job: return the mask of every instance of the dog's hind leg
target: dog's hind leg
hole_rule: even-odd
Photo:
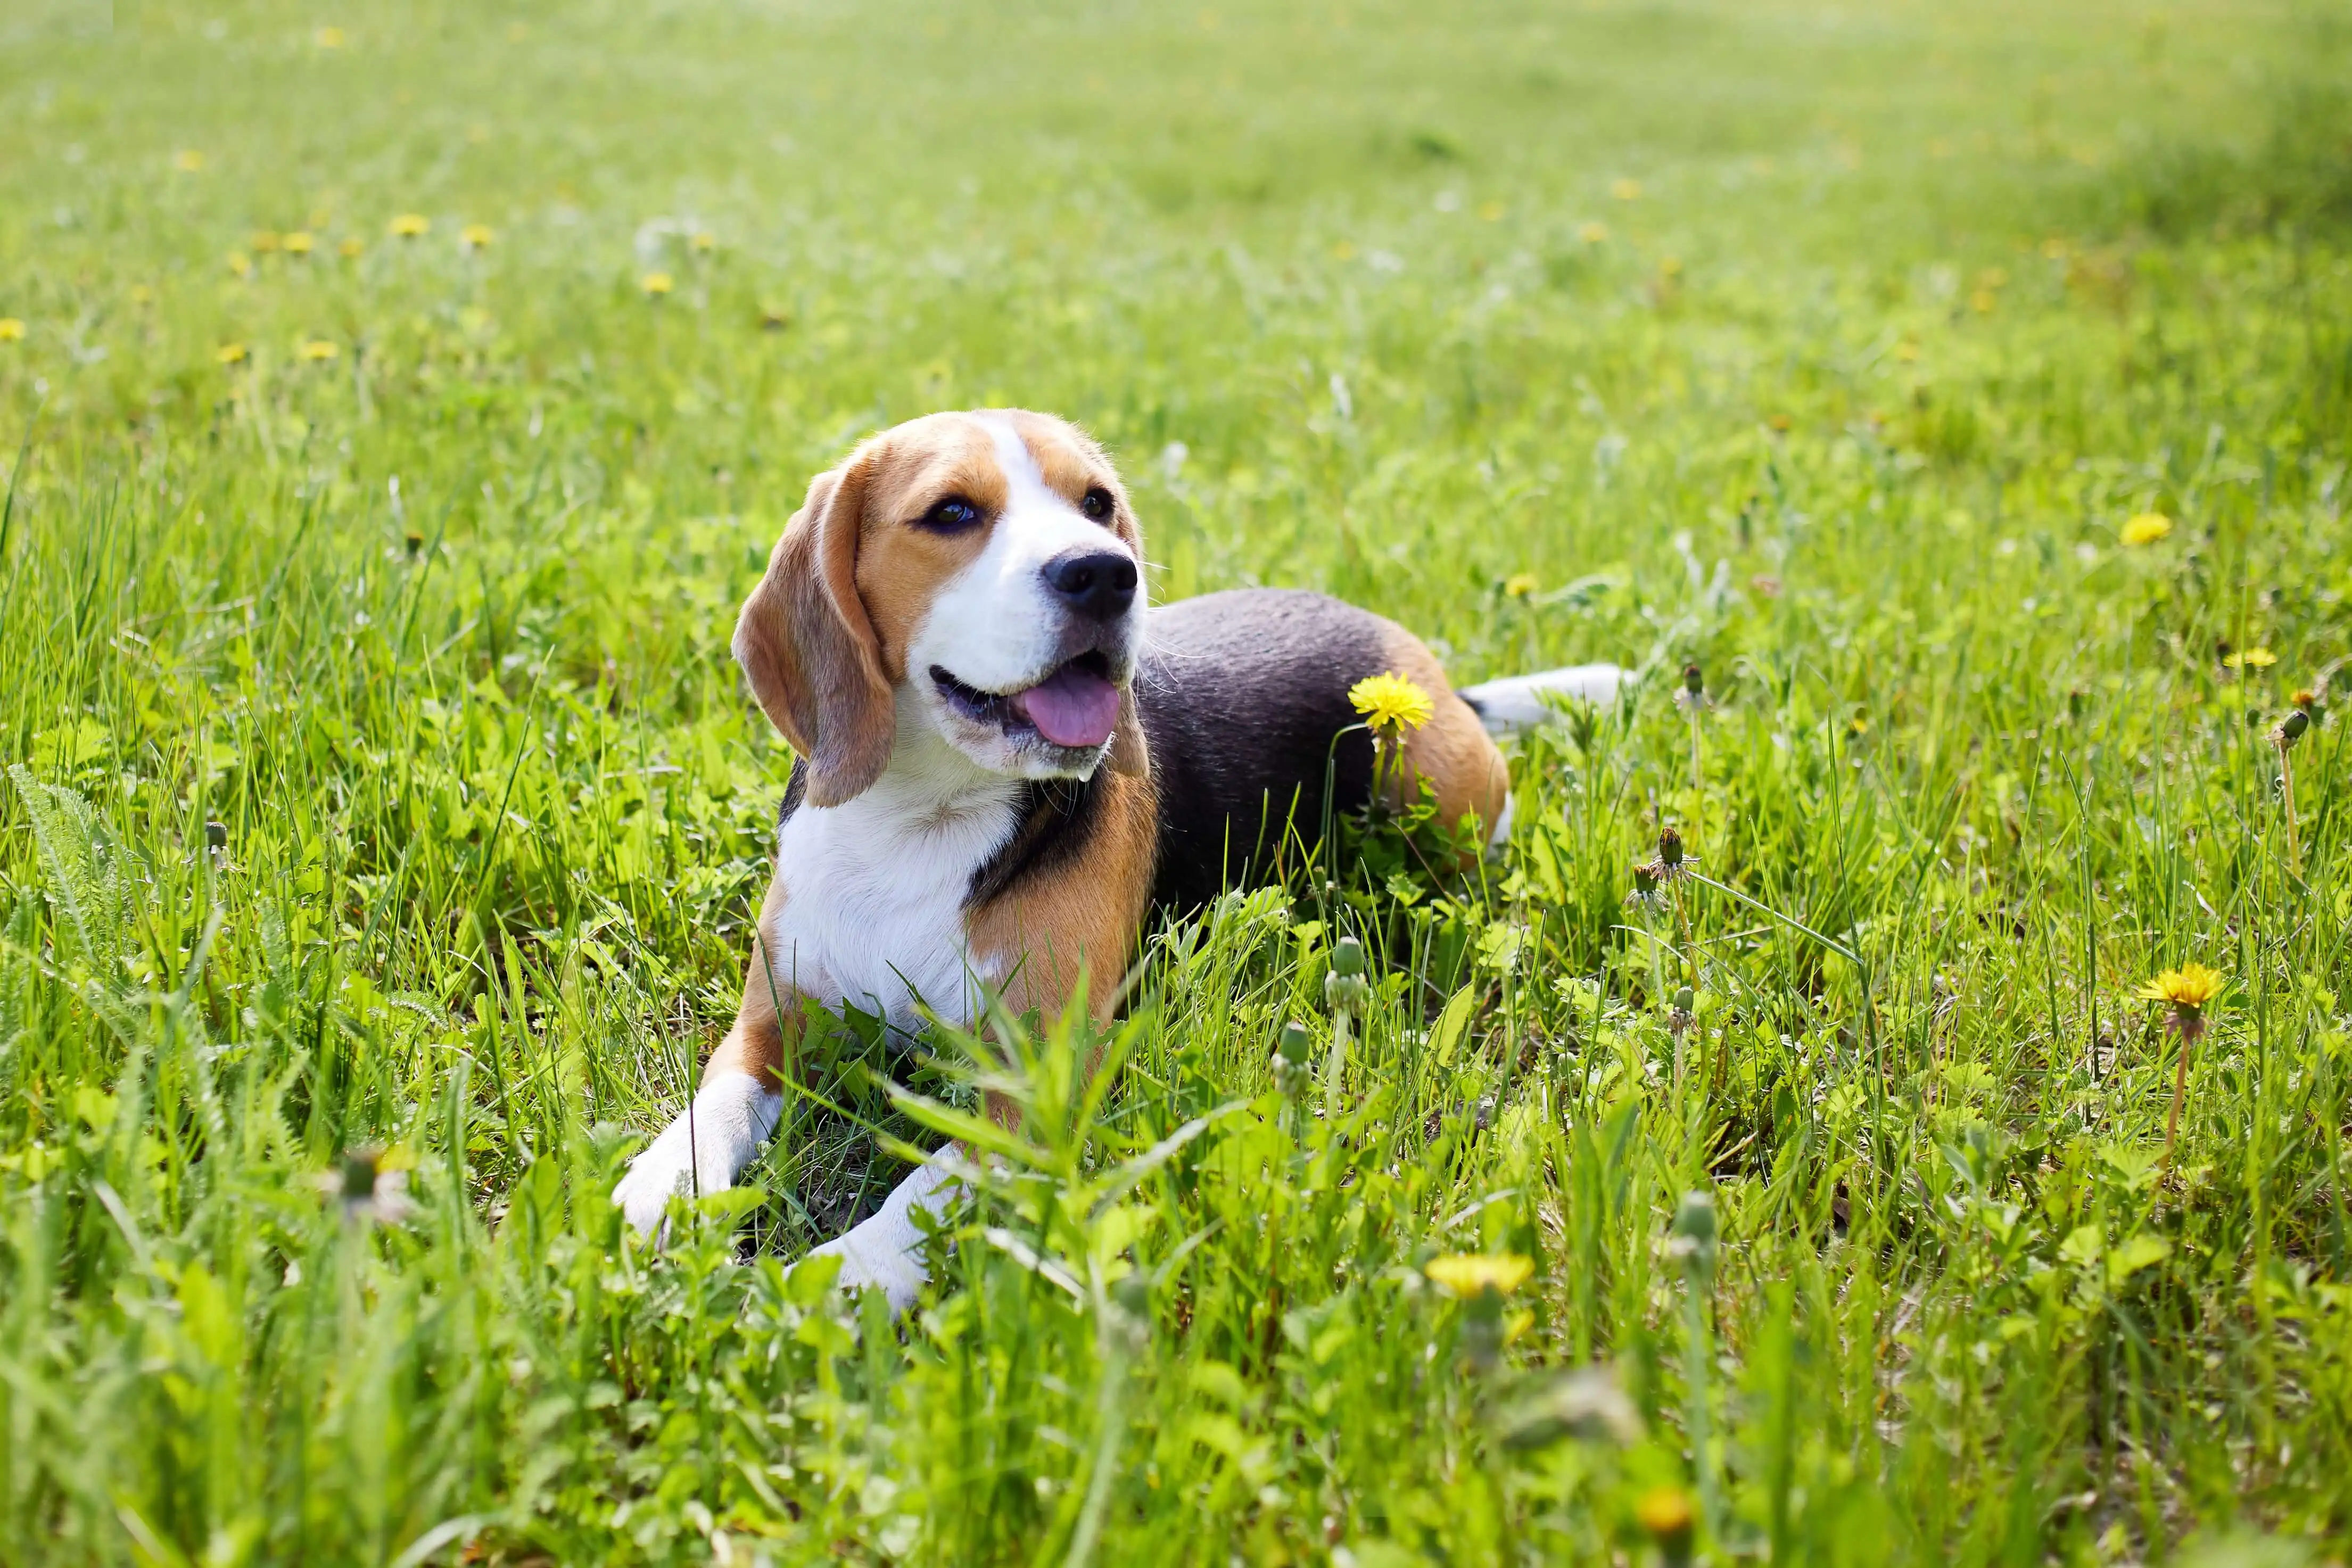
[[[1558,720],[1564,700],[1604,703],[1613,702],[1625,674],[1620,667],[1607,663],[1561,668],[1488,681],[1461,689],[1457,694],[1475,710],[1489,733],[1507,734]]]

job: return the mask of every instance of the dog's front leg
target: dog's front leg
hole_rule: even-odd
[[[660,1225],[672,1194],[705,1195],[730,1188],[772,1132],[781,1116],[782,1096],[765,1068],[756,1074],[739,1065],[740,1052],[730,1052],[736,1037],[732,1033],[712,1058],[692,1103],[634,1159],[613,1193],[613,1200],[637,1231],[652,1235]]]
[[[613,1200],[640,1234],[656,1235],[671,1196],[681,1192],[696,1197],[730,1188],[772,1133],[781,1116],[782,1042],[778,1010],[781,995],[756,950],[736,1022],[709,1059],[692,1104],[636,1155],[613,1193]]]

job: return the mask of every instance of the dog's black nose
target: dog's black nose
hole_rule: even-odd
[[[1048,587],[1076,615],[1107,622],[1127,613],[1133,604],[1138,579],[1137,566],[1131,557],[1122,552],[1099,551],[1063,555],[1047,563],[1041,571]]]

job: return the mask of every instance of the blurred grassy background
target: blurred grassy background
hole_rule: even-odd
[[[2257,1550],[2213,1534],[2243,1524],[2341,1546],[2347,1527],[2342,727],[2326,719],[2347,656],[2344,434],[2352,400],[2352,29],[2340,5],[1326,6],[202,6],[122,4],[0,19],[0,1562],[890,1560],[1452,1561],[1672,1556],[1658,1499],[1696,1506],[1700,1550],[1809,1561],[2095,1562]],[[625,1245],[602,1195],[632,1136],[672,1114],[731,1004],[786,761],[723,655],[735,607],[810,477],[865,431],[935,406],[1050,407],[1102,434],[1137,489],[1160,598],[1257,581],[1328,588],[1427,633],[1463,679],[1605,657],[1650,677],[1624,710],[1521,749],[1519,845],[1474,884],[1433,883],[1376,834],[1370,872],[1163,934],[1118,1100],[1093,1121],[1066,1101],[1067,1042],[1019,1062],[1040,1181],[982,1200],[924,1313],[898,1331],[779,1267],[876,1200],[893,1169],[857,1119],[917,1134],[877,1073],[954,1098],[953,1073],[839,1041],[749,1195],[661,1258]],[[1267,1052],[1286,1016],[1313,1024],[1337,932],[1362,934],[1381,972],[1342,1093],[1310,1117],[1267,1097]],[[2231,971],[2168,1172],[2160,1158],[2178,1058],[2130,985],[2197,955]],[[1528,1321],[1498,1358],[1418,1266],[1457,1248],[1528,1255]],[[1625,890],[1667,822],[1740,894],[1689,892],[1666,956]],[[381,1225],[315,1191],[349,1152],[387,1146],[419,1209]],[[1685,1190],[1714,1193],[1726,1243],[1712,1280],[1661,1249]],[[2310,692],[2291,844],[2269,726]],[[1179,1157],[1108,1191],[1119,1161],[1224,1106]],[[1665,963],[1690,966],[1696,1033],[1670,1032]],[[1666,699],[1687,659],[1715,696],[1696,721]],[[2133,549],[2119,526],[2151,512],[2173,531]]]

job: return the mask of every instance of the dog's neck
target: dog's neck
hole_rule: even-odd
[[[872,785],[855,798],[832,807],[804,806],[805,765],[796,761],[779,819],[780,827],[805,812],[812,826],[820,820],[889,840],[919,840],[948,834],[965,838],[988,817],[1004,819],[1020,792],[1022,781],[983,770],[946,741],[921,710],[919,699],[902,686],[897,695],[893,746],[889,762]]]

